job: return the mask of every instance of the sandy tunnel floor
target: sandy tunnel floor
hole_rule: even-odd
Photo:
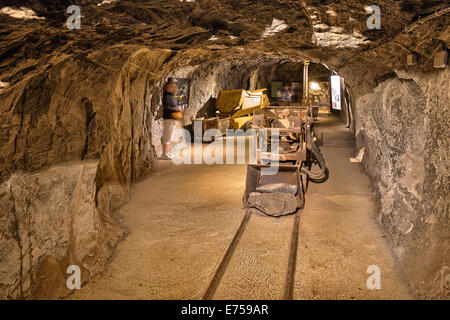
[[[217,269],[245,214],[242,204],[246,169],[246,165],[175,165],[170,162],[158,161],[153,176],[134,185],[130,201],[119,210],[131,234],[119,246],[115,256],[106,271],[68,298],[73,299],[202,299]],[[370,189],[369,179],[360,169],[359,164],[350,162],[348,158],[354,156],[351,133],[336,118],[323,115],[318,125],[318,136],[324,135],[324,144],[321,148],[330,170],[330,179],[324,184],[310,184],[306,197],[306,205],[301,214],[293,298],[298,299],[394,299],[411,298],[401,281],[386,240],[376,221],[376,200]],[[284,291],[294,216],[278,218],[252,215],[213,295],[213,299],[282,299]],[[367,267],[375,265],[381,269],[381,290],[369,290],[366,285]]]

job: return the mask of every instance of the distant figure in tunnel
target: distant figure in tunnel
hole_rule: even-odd
[[[280,92],[277,92],[278,98],[279,98],[281,102],[287,102],[287,103],[291,102],[292,98],[292,93],[289,84],[285,83],[283,86],[283,88],[278,91]]]
[[[177,101],[174,96],[178,90],[175,79],[169,78],[167,82],[164,87],[164,91],[162,100],[163,110],[163,133],[161,141],[163,149],[163,153],[161,159],[166,160],[171,160],[172,158],[169,154],[170,147],[173,134],[174,130],[181,119],[182,115],[181,114],[182,108],[179,106]]]

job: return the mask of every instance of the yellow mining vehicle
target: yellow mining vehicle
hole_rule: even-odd
[[[211,118],[194,118],[192,122],[201,122],[203,132],[209,129],[218,129],[224,136],[227,129],[247,129],[247,125],[251,122],[254,112],[269,105],[269,100],[266,94],[264,92],[268,89],[250,90],[237,89],[235,90],[225,90],[220,92],[216,102],[216,116]]]

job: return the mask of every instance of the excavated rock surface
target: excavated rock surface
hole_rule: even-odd
[[[357,132],[358,144],[365,147],[364,167],[371,177],[380,196],[381,201],[378,219],[386,229],[391,241],[394,253],[416,295],[422,298],[449,298],[450,288],[450,272],[448,264],[450,260],[450,245],[448,241],[450,233],[449,208],[450,200],[449,171],[450,167],[449,158],[450,150],[448,139],[450,135],[449,120],[450,116],[449,93],[450,71],[446,69],[431,75],[403,72],[398,72],[398,78],[389,79],[375,88],[374,93],[363,96],[357,102],[357,113],[358,119]]]
[[[48,168],[71,161],[96,160],[94,186],[79,200],[91,203],[83,207],[87,214],[93,215],[92,202],[98,212],[96,234],[81,244],[89,249],[107,243],[100,238],[118,239],[117,231],[110,231],[109,224],[117,228],[117,222],[108,222],[107,215],[126,200],[129,184],[150,173],[155,154],[152,142],[156,123],[160,116],[160,91],[165,79],[172,74],[191,76],[199,81],[192,97],[194,106],[188,111],[189,115],[198,114],[208,101],[231,80],[237,86],[245,82],[256,67],[270,68],[275,62],[308,58],[325,64],[341,73],[349,84],[353,101],[371,92],[377,86],[388,87],[398,80],[386,80],[405,70],[406,50],[418,52],[419,64],[407,70],[413,73],[419,86],[430,83],[431,79],[438,79],[448,85],[448,78],[432,70],[432,58],[436,48],[443,45],[450,46],[448,15],[433,19],[407,33],[402,31],[417,20],[443,6],[442,1],[378,1],[382,14],[382,29],[367,30],[366,0],[350,0],[343,2],[326,1],[238,0],[197,0],[193,3],[174,0],[122,0],[109,3],[95,0],[54,1],[38,0],[3,0],[2,5],[17,9],[24,7],[34,11],[27,20],[15,18],[2,11],[0,17],[0,183],[13,185],[19,170],[24,177],[30,174],[36,175],[34,186],[44,194],[57,198],[60,191],[46,182]],[[33,193],[26,205],[36,208],[37,220],[48,222],[22,224],[20,216],[14,215],[9,200],[2,201],[1,220],[11,227],[1,230],[0,248],[15,248],[9,256],[0,251],[2,271],[1,297],[46,297],[40,270],[65,270],[68,261],[83,264],[83,255],[68,255],[64,249],[54,251],[55,245],[40,247],[39,254],[24,255],[34,250],[35,246],[18,251],[16,247],[25,246],[20,229],[27,227],[29,233],[39,233],[39,228],[47,228],[57,235],[57,228],[48,218],[53,213],[39,208],[51,205],[48,200],[40,201],[38,193]],[[416,208],[414,197],[437,186],[433,178],[440,177],[440,186],[449,188],[443,178],[448,167],[438,164],[447,158],[444,154],[433,152],[449,145],[438,137],[442,120],[439,115],[443,108],[448,111],[448,99],[440,100],[438,93],[428,94],[428,89],[420,88],[429,99],[427,116],[430,126],[424,141],[428,154],[398,153],[399,163],[416,163],[424,166],[424,176],[414,179],[414,189],[406,190],[405,207]],[[420,217],[436,222],[432,234],[430,229],[413,228],[403,240],[397,241],[397,225],[401,231],[409,214],[397,209],[396,219],[384,218],[380,220],[392,236],[394,249],[403,252],[397,257],[410,261],[405,267],[417,266],[422,248],[399,250],[404,247],[413,248],[422,242],[422,230],[437,248],[444,237],[440,231],[448,217],[439,213],[449,200],[440,197],[443,191],[436,191],[434,197],[421,196],[428,207],[420,209]],[[449,289],[433,281],[431,289],[415,284],[428,281],[429,276],[438,272],[438,266],[425,270],[416,277],[406,274],[407,282],[419,293],[431,290],[433,296],[442,296]],[[80,4],[82,16],[80,31],[66,29],[67,6]],[[26,180],[17,180],[19,184],[2,192],[4,199],[12,199],[11,190],[26,192]],[[87,225],[82,224],[67,241],[67,246],[74,247],[76,237],[90,230]],[[396,101],[405,114],[419,110],[416,99],[405,104]],[[60,172],[59,181],[74,181],[72,170],[78,171],[75,166]],[[370,156],[381,145],[380,140],[364,139]],[[408,143],[410,136],[395,132],[391,145]],[[406,184],[401,169],[391,171],[400,188]],[[387,118],[380,119],[374,124],[365,117],[362,122],[370,122],[373,127],[382,127]],[[411,120],[401,120],[401,127],[421,125]],[[381,105],[375,99],[367,97],[367,107]],[[67,190],[65,201],[74,197],[77,190]],[[93,274],[106,259],[100,258],[98,266],[89,270]],[[384,202],[389,191],[380,191]],[[417,127],[406,131],[415,135]],[[359,102],[356,109],[365,107]],[[22,274],[16,270],[21,265]],[[227,67],[218,66],[227,62]]]
[[[6,181],[0,185],[0,207],[2,214],[0,218],[0,299],[29,297],[56,298],[69,292],[65,287],[67,266],[74,264],[80,266],[82,279],[86,281],[94,274],[102,270],[122,232],[110,215],[99,212],[95,205],[95,178],[99,161],[91,160],[53,166],[49,169],[34,173],[15,173]]]

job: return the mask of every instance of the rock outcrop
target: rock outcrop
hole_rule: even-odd
[[[70,292],[65,285],[67,277],[66,270],[69,265],[78,265],[81,270],[81,279],[84,283],[92,276],[103,269],[123,231],[111,216],[98,211],[95,204],[96,187],[95,183],[98,161],[71,162],[54,166],[48,169],[33,173],[16,172],[0,186],[0,299],[35,298],[57,298]]]
[[[38,261],[32,260],[20,274],[10,264],[11,259],[18,263],[30,249],[24,248],[17,257],[2,255],[1,261],[7,278],[3,284],[2,296],[11,298],[44,297],[54,298],[67,293],[59,280],[57,290],[54,285],[44,286],[38,270],[47,270],[41,266],[41,261],[52,259],[50,271],[59,268],[64,271],[70,259],[81,263],[88,251],[96,265],[85,264],[87,278],[101,270],[112,252],[112,245],[99,253],[92,248],[104,245],[102,238],[112,238],[107,242],[114,243],[123,235],[116,221],[107,217],[126,200],[131,182],[148,174],[151,170],[154,153],[151,145],[150,114],[151,84],[157,79],[152,71],[158,69],[170,51],[152,51],[138,47],[114,47],[100,54],[80,58],[66,57],[50,70],[31,76],[8,90],[0,93],[3,123],[8,124],[0,129],[2,139],[1,148],[3,161],[0,162],[0,174],[5,184],[13,184],[16,194],[21,184],[27,190],[29,179],[16,181],[15,172],[31,171],[37,176],[46,175],[45,170],[59,163],[95,159],[89,178],[90,193],[72,194],[78,190],[66,190],[66,201],[78,195],[80,210],[96,210],[96,225],[90,237],[82,241],[74,240],[89,231],[75,221],[72,238],[66,235],[59,237],[66,247],[77,246],[87,251],[80,256],[68,256],[69,252],[65,249],[54,249],[36,244],[39,251]],[[27,199],[28,206],[39,208],[36,219],[28,220],[28,233],[39,233],[44,230],[58,232],[58,225],[50,224],[44,229],[44,223],[52,220],[46,216],[56,214],[58,209],[63,210],[64,204],[59,201],[50,208],[34,194]],[[58,189],[46,182],[41,185],[43,178],[36,178],[38,191],[51,198],[60,198]],[[11,224],[15,225],[9,204],[5,203],[0,213]],[[71,181],[75,178],[69,175],[71,171],[78,172],[76,167],[69,166],[58,179]],[[93,200],[91,208],[82,207],[84,195],[87,201]],[[2,242],[11,237],[10,233],[0,243],[5,250],[12,242]],[[68,213],[66,218],[68,224],[75,218]],[[56,259],[53,250],[59,250]],[[5,200],[12,196],[4,193]],[[35,220],[43,220],[41,225]]]
[[[448,299],[450,290],[450,245],[448,241],[450,234],[450,185],[449,138],[450,98],[448,88],[450,84],[450,71],[446,69],[426,74],[403,72],[397,72],[397,76],[380,83],[373,93],[362,96],[357,102],[357,139],[359,146],[365,148],[364,166],[372,180],[380,197],[380,210],[378,219],[387,232],[395,255],[407,280],[415,294],[421,298],[435,298]]]

